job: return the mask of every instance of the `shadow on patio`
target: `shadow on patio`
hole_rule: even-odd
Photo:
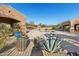
[[[43,56],[43,54],[41,50],[41,49],[33,47],[31,54],[31,56]]]
[[[6,46],[2,49],[1,48],[0,53],[4,53],[3,52],[8,50],[14,47],[15,47],[16,43],[15,45],[15,42],[11,43],[10,45]]]

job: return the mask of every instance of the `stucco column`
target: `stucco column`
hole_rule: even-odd
[[[26,35],[26,21],[24,20],[22,21],[21,22],[21,30],[24,35]]]
[[[15,33],[14,24],[12,24],[14,23],[10,24],[12,29],[13,35],[15,35]]]
[[[74,30],[74,22],[72,21],[70,21],[70,32],[72,32],[73,34]]]
[[[64,24],[62,27],[63,31],[65,31],[64,26],[65,28]]]

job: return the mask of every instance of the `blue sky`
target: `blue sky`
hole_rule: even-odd
[[[6,4],[11,6],[22,13],[26,16],[26,20],[27,22],[34,21],[35,24],[39,24],[40,23],[50,25],[54,25],[65,21],[74,19],[75,18],[79,18],[79,4],[75,3],[76,4],[71,3],[73,4],[64,3],[66,4],[62,3],[64,4],[60,3],[46,3],[48,4],[44,3],[10,3]]]

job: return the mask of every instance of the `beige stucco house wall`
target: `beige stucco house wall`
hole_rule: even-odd
[[[13,23],[15,23],[20,22],[21,26],[21,31],[24,33],[26,33],[26,17],[21,13],[10,6],[2,5],[0,3],[0,22],[11,24],[12,27]]]

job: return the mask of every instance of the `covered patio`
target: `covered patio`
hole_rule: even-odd
[[[74,32],[79,31],[79,18],[71,20],[71,24],[69,25],[71,25],[70,30],[70,32]]]
[[[79,19],[72,19],[74,20],[68,21],[61,23],[61,27],[60,25],[61,28],[59,28],[63,30],[61,31],[67,31],[73,33],[77,31],[79,31]]]
[[[25,16],[10,6],[2,5],[0,5],[0,23],[5,23],[10,24],[13,29],[13,24],[16,23],[20,23],[21,30],[25,35],[26,33],[26,20]]]
[[[62,23],[62,27],[63,31],[70,31],[70,21],[65,21],[67,22]]]
[[[15,35],[15,31],[14,27],[15,25],[13,24],[18,23],[20,24],[21,32],[26,35],[26,20],[25,16],[10,6],[2,5],[0,5],[0,23],[5,23],[10,25],[12,29],[12,33],[13,31]],[[7,50],[8,51],[9,49],[9,51],[14,48],[16,48],[15,42],[17,45],[15,37],[12,38],[14,39],[10,38],[12,40],[8,41],[9,46],[5,47],[4,51],[5,50],[3,53]],[[0,52],[1,52],[1,51],[0,50]],[[7,52],[7,54],[8,54],[8,53]]]

